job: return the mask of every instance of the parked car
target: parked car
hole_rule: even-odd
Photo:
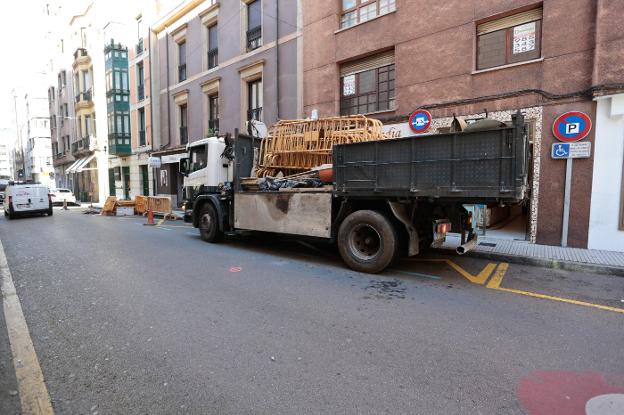
[[[47,186],[42,184],[30,183],[17,184],[9,183],[5,190],[5,198],[3,203],[4,213],[10,219],[14,219],[16,216],[28,214],[46,214],[49,216],[53,216],[53,211],[50,192]]]
[[[62,188],[58,188],[56,189],[50,189],[51,201],[53,205],[59,204],[63,204],[64,201],[66,201],[68,205],[73,204],[77,204],[76,198],[72,191],[68,189]]]

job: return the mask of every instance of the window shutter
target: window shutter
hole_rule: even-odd
[[[477,26],[477,34],[480,35],[519,25],[533,21],[542,19],[542,13],[543,9],[541,8],[534,9],[499,19],[488,21]]]
[[[395,63],[394,51],[389,51],[374,56],[343,64],[340,68],[340,73],[341,77],[385,66],[390,65]]]

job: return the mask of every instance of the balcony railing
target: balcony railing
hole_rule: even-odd
[[[78,102],[83,101],[87,101],[87,102],[92,100],[92,91],[90,88],[89,90],[79,93],[76,97],[75,101]]]
[[[139,146],[145,146],[146,144],[146,132],[143,130],[139,130]]]
[[[219,131],[219,119],[210,119],[208,122],[208,127],[210,135],[218,135]]]
[[[84,57],[88,56],[87,50],[83,48],[78,48],[74,53],[74,60],[78,59],[80,57]]]
[[[186,80],[186,64],[182,64],[178,66],[178,81],[181,82],[185,80]]]
[[[91,146],[94,142],[93,137],[89,136],[87,136],[73,143],[72,144],[72,154],[74,154],[85,151],[91,151]]]
[[[140,101],[144,99],[145,98],[144,93],[144,84],[139,84],[137,87],[137,99]]]
[[[250,51],[256,49],[262,45],[262,26],[257,26],[257,27],[250,29],[246,32],[247,42],[247,50]]]
[[[247,111],[247,120],[249,121],[253,120],[260,121],[261,119],[262,111],[262,107],[258,107]]]
[[[249,110],[248,109],[247,115],[248,127],[248,131],[249,135],[253,135],[254,131],[253,130],[251,121],[253,120],[260,121],[262,113],[262,107],[258,107],[260,108],[256,108]]]
[[[214,68],[219,65],[218,64],[218,48],[215,48],[208,51],[208,69],[210,69]]]
[[[188,142],[188,134],[187,127],[183,126],[184,127],[180,127],[180,143],[183,144],[187,144]]]
[[[143,54],[142,53],[144,49],[144,45],[143,38],[140,38],[136,46],[136,54],[137,56],[141,54]]]

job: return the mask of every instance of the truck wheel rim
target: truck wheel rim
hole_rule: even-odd
[[[350,250],[359,260],[369,260],[375,257],[379,252],[381,248],[381,237],[378,231],[371,226],[366,224],[356,226],[350,233],[348,242]]]
[[[209,231],[211,227],[211,218],[209,214],[203,214],[201,220],[201,229],[205,231]]]

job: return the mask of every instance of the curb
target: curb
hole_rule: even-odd
[[[497,261],[502,261],[515,264],[534,266],[577,272],[588,272],[615,276],[624,277],[624,267],[620,267],[607,265],[550,259],[546,258],[526,257],[516,255],[490,252],[474,251],[474,250],[462,255],[467,257],[479,258]],[[452,253],[456,255],[455,250],[446,248],[438,248],[437,251],[447,254]]]

